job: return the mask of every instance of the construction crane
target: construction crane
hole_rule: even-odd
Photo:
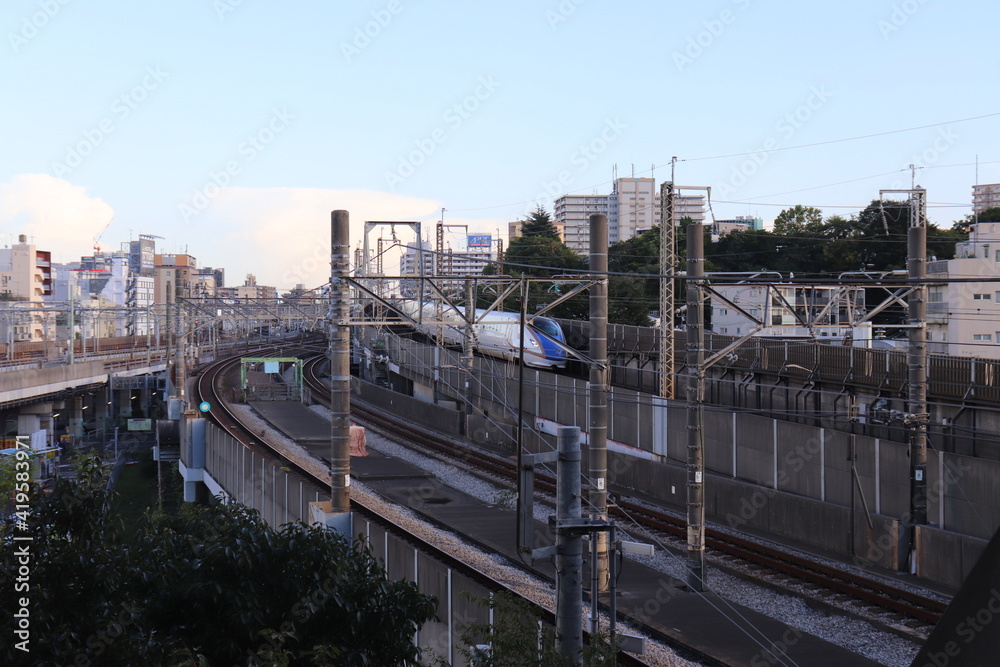
[[[94,243],[93,248],[95,257],[99,256],[101,251],[101,247],[99,243],[100,239],[110,226],[113,222],[114,216],[112,215],[108,222],[101,231],[101,232],[94,237]]]

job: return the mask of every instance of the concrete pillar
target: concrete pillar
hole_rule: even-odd
[[[132,391],[125,389],[120,389],[112,392],[114,405],[115,408],[111,416],[116,419],[131,417],[132,413],[131,405],[132,405],[131,399]]]
[[[22,436],[29,436],[44,428],[51,430],[53,422],[53,416],[52,403],[47,402],[23,406],[18,411],[18,426],[17,435]]]
[[[22,436],[28,436],[36,432],[41,429],[41,415],[35,414],[26,414],[22,412],[18,414],[17,423],[17,435]]]
[[[105,386],[95,395],[93,409],[95,413],[94,417],[98,425],[104,424],[110,414],[112,409],[111,400],[111,391],[109,387]]]
[[[83,396],[74,396],[69,402],[67,407],[69,412],[68,427],[68,432],[77,437],[81,437],[83,433]]]

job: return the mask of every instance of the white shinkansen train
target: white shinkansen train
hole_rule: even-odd
[[[474,349],[482,354],[517,361],[520,351],[520,313],[492,311],[487,315],[483,309],[477,309],[475,313],[476,323],[473,328],[474,340]],[[525,326],[524,357],[525,365],[537,368],[562,368],[566,367],[567,353],[552,341],[556,340],[565,345],[565,337],[559,323],[549,318],[537,316],[529,317]],[[465,320],[462,314],[449,306],[428,302],[423,303],[423,316],[419,317],[417,301],[404,301],[399,306],[399,310],[408,317],[425,322],[417,326],[418,330],[430,336],[440,336],[448,344],[462,344],[465,338]]]

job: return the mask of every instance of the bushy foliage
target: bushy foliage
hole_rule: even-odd
[[[185,507],[175,516],[147,514],[140,525],[126,532],[112,510],[112,494],[105,490],[105,471],[97,459],[84,459],[76,481],[60,480],[50,495],[34,494],[29,525],[31,557],[30,589],[24,594],[30,601],[30,654],[23,654],[6,641],[0,657],[4,664],[100,665],[262,664],[399,665],[418,659],[412,633],[434,615],[436,602],[407,582],[387,580],[378,562],[362,544],[352,545],[332,532],[298,523],[272,529],[255,512],[235,503]],[[10,582],[18,567],[13,548],[5,548],[0,570],[3,580]],[[14,599],[3,595],[4,636],[13,637]],[[5,521],[0,536],[6,546],[13,544],[14,525]]]

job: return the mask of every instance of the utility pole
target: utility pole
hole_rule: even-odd
[[[704,331],[703,320],[704,235],[702,222],[695,222],[688,225],[686,238],[687,254],[687,352],[686,356],[687,376],[686,393],[688,422],[687,467],[687,552],[688,586],[695,591],[705,591],[705,544],[703,466]]]
[[[349,213],[345,210],[334,210],[331,216],[331,273],[329,295],[329,321],[331,404],[331,452],[330,457],[331,487],[331,514],[344,518],[343,522],[337,521],[337,528],[342,535],[350,536],[350,358],[350,319],[348,278],[350,269]]]
[[[589,267],[593,284],[590,289],[590,342],[589,351],[592,361],[589,378],[589,465],[590,490],[589,497],[592,519],[596,522],[607,522],[607,429],[608,351],[607,334],[608,312],[608,244],[607,217],[602,214],[593,214],[589,216],[590,232],[590,260]],[[608,585],[608,565],[607,532],[599,532],[592,537],[598,541],[596,571],[600,590],[606,590]],[[592,595],[597,595],[599,591],[592,591]]]

